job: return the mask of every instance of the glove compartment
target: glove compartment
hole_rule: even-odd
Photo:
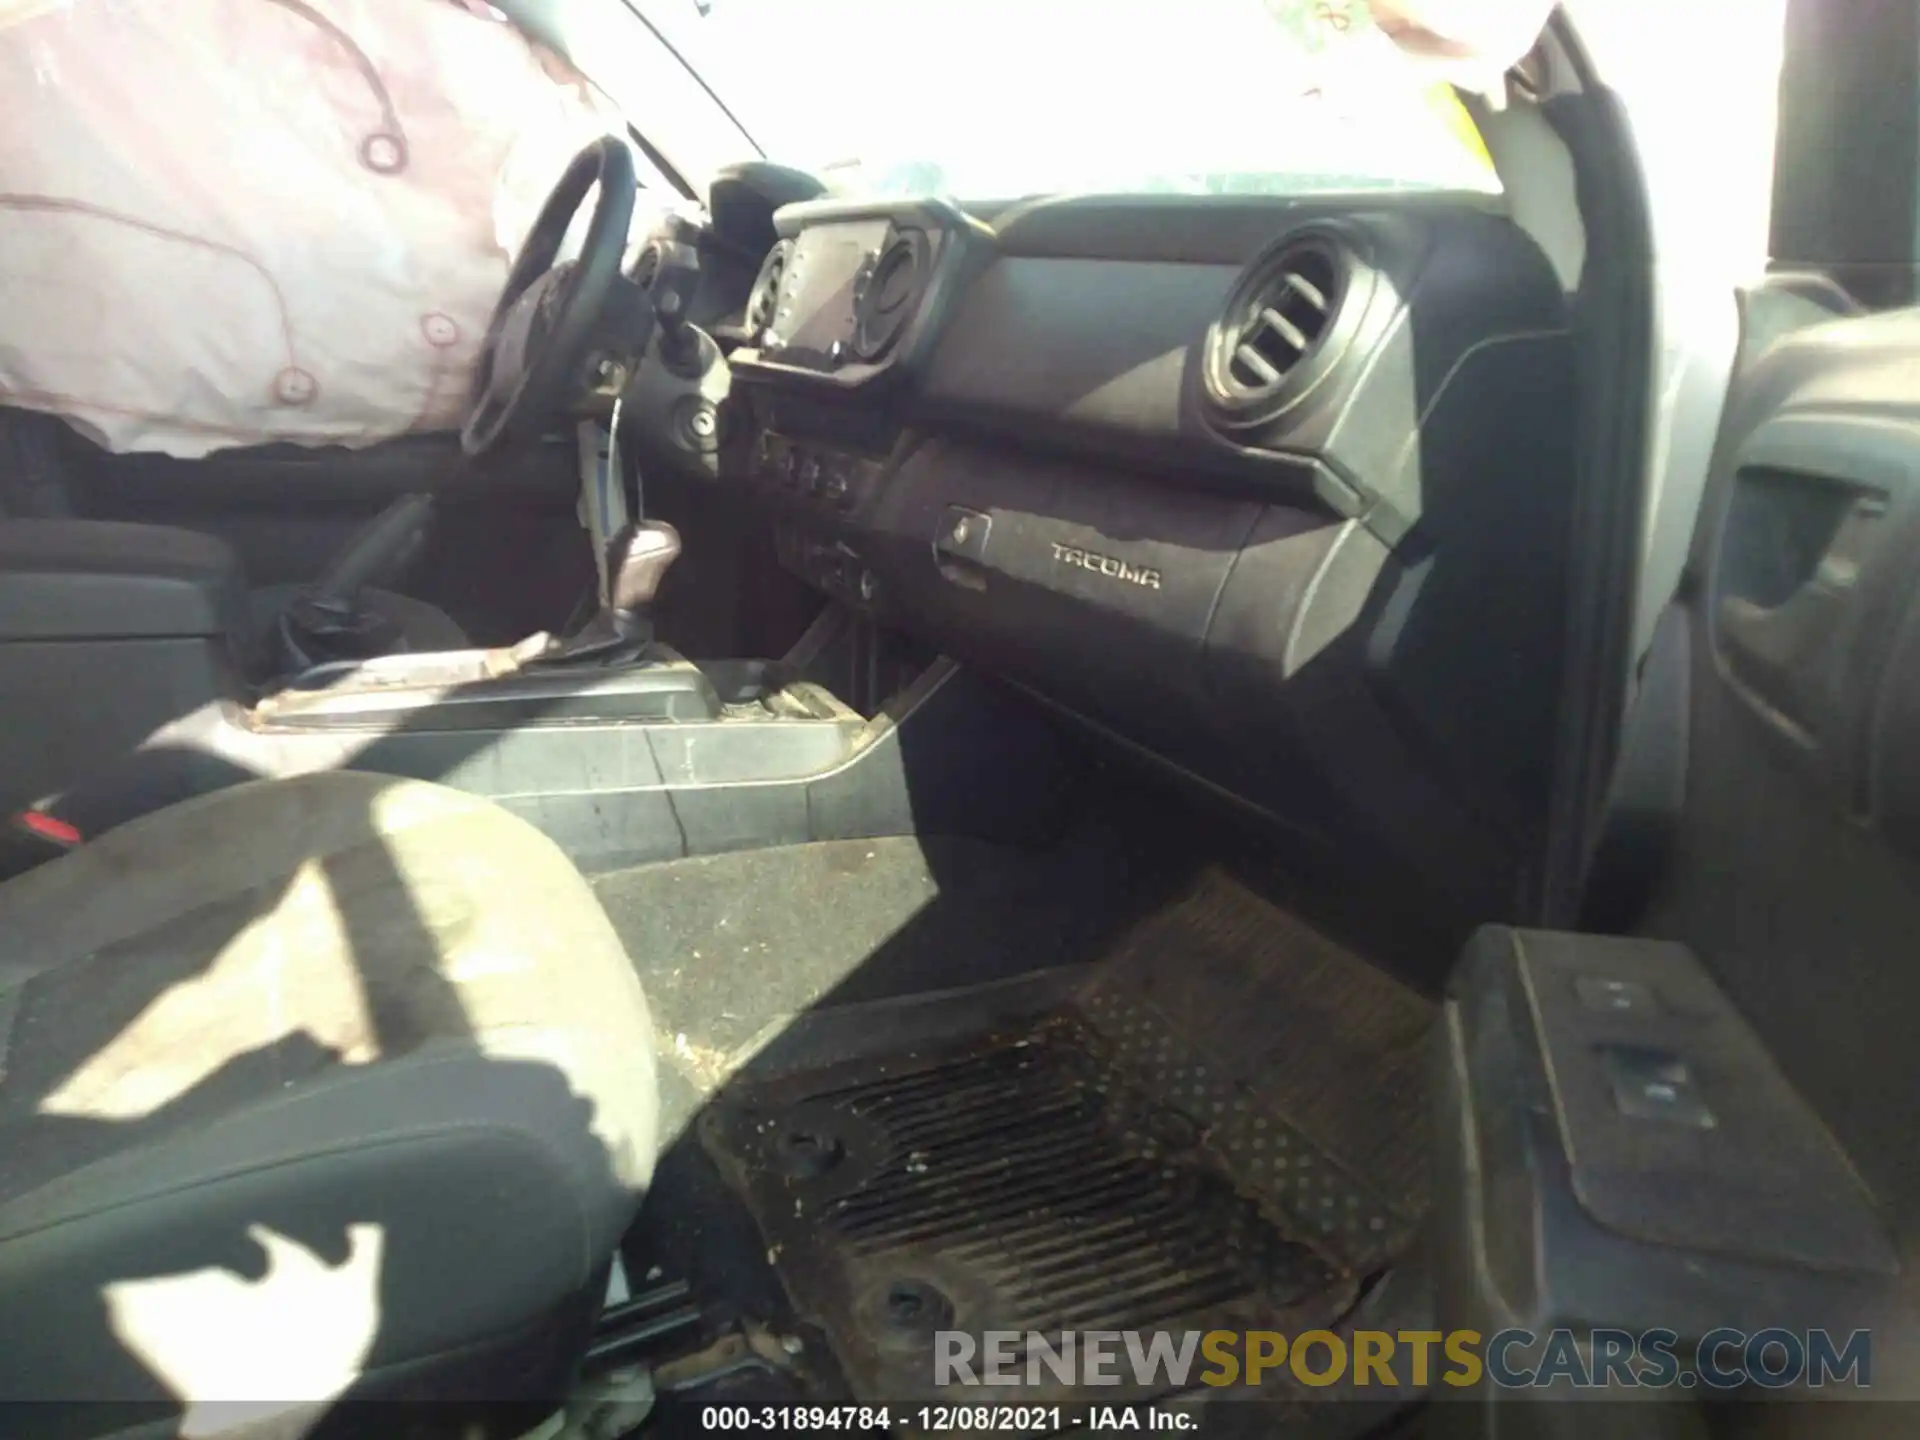
[[[871,609],[939,644],[957,658],[1008,677],[1262,808],[1291,827],[1391,861],[1433,886],[1445,902],[1482,915],[1504,908],[1510,855],[1381,701],[1369,665],[1380,597],[1395,590],[1402,572],[1381,542],[1355,523],[1310,508],[1151,482],[1093,462],[1041,458],[976,442],[929,439],[905,455],[859,527],[860,559],[874,574]]]
[[[1257,502],[1183,491],[1078,464],[945,441],[928,441],[904,460],[880,501],[875,559],[884,572],[886,605],[964,660],[1012,677],[1175,758],[1189,757],[1206,725],[1204,640],[1217,598],[1263,507]]]

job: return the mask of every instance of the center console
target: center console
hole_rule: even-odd
[[[775,219],[783,238],[768,253],[746,309],[748,342],[730,357],[736,398],[749,419],[752,438],[743,466],[730,475],[771,518],[779,561],[788,571],[856,611],[871,613],[879,597],[879,572],[863,538],[896,456],[901,430],[890,418],[890,400],[909,392],[930,358],[946,313],[993,256],[992,235],[982,224],[944,201],[914,200],[876,206],[823,201],[785,207]]]
[[[0,806],[22,806],[104,758],[129,750],[170,719],[231,692],[235,684],[233,644],[244,610],[244,589],[238,563],[226,546],[209,537],[164,527],[69,520],[6,520],[0,523],[0,730],[8,739],[0,749]]]
[[[722,719],[724,705],[708,675],[673,652],[660,649],[641,663],[600,668],[541,666],[513,650],[469,651],[380,657],[362,662],[343,662],[311,669],[260,701],[254,710],[255,724],[268,730],[355,730],[406,723],[435,733],[604,722],[702,722]]]
[[[41,804],[88,836],[196,794],[257,778],[353,767],[448,783],[494,797],[543,826],[584,862],[615,863],[756,842],[806,821],[805,782],[846,766],[861,748],[877,753],[873,721],[806,676],[809,664],[842,646],[840,627],[827,625],[785,662],[725,661],[696,665],[642,634],[642,615],[617,608],[607,647],[573,654],[541,635],[516,648],[390,655],[317,664],[260,688],[247,684],[238,664],[246,613],[244,584],[233,553],[218,539],[160,527],[80,521],[0,523],[0,715],[13,742],[0,753],[0,803],[11,811]],[[641,555],[633,575],[657,581],[658,556]],[[649,585],[616,583],[615,598],[634,602]]]
[[[857,607],[869,606],[876,599],[879,581],[869,564],[854,524],[879,491],[886,468],[886,458],[852,448],[844,441],[833,443],[790,437],[768,428],[756,440],[747,480],[773,514],[776,552],[783,567],[836,599]]]

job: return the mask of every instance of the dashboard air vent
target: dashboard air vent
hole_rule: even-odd
[[[1306,395],[1336,362],[1352,327],[1346,323],[1356,259],[1333,235],[1314,234],[1289,238],[1253,264],[1236,285],[1208,338],[1205,377],[1207,396],[1218,419],[1231,427],[1267,424]]]
[[[871,362],[883,357],[899,337],[914,314],[926,267],[927,245],[924,234],[914,229],[895,232],[856,282],[854,299],[855,313],[853,351],[860,359]]]
[[[744,320],[747,333],[756,341],[762,340],[778,315],[782,287],[788,263],[794,248],[792,240],[782,240],[773,246],[766,256],[748,299]]]

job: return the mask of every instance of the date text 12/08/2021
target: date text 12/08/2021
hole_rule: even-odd
[[[701,1428],[708,1432],[847,1432],[855,1435],[888,1433],[902,1425],[922,1434],[959,1433],[1056,1434],[1069,1425],[1090,1429],[1125,1429],[1182,1432],[1197,1425],[1197,1415],[1177,1410],[1149,1411],[1126,1406],[1079,1407],[965,1404],[920,1406],[704,1406],[701,1411]]]

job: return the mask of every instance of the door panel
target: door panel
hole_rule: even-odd
[[[1836,1136],[1893,1217],[1906,1250],[1920,1202],[1920,1048],[1912,1036],[1920,1005],[1920,966],[1911,962],[1920,927],[1920,863],[1895,848],[1911,841],[1916,811],[1914,698],[1920,689],[1914,610],[1920,547],[1920,311],[1833,320],[1780,338],[1739,377],[1703,510],[1686,604],[1694,654],[1688,780],[1672,858],[1640,932],[1685,942],[1700,956]]]
[[[1692,1370],[1704,1339],[1724,1330],[1874,1331],[1869,1379],[1883,1394],[1916,1395],[1899,1261],[1882,1210],[1822,1120],[1736,1005],[1685,947],[1647,939],[1485,928],[1478,933],[1452,979],[1435,1055],[1440,1144],[1435,1229],[1436,1329],[1494,1335],[1507,1330],[1674,1334],[1669,1354]],[[1452,1433],[1580,1439],[1723,1434],[1688,1405],[1579,1405],[1565,1385],[1482,1392],[1489,1409]],[[1782,1434],[1831,1435],[1831,1407],[1788,1406]],[[1690,1400],[1698,1374],[1663,1389],[1612,1391],[1611,1398]],[[1521,1346],[1522,1366],[1545,1361],[1538,1347]]]
[[[1436,1057],[1441,1178],[1434,1246],[1440,1328],[1673,1329],[1683,1365],[1716,1329],[1870,1332],[1874,1397],[1920,1398],[1920,1310],[1912,1278],[1920,1220],[1920,851],[1920,593],[1920,311],[1837,319],[1778,335],[1744,366],[1730,397],[1681,599],[1663,620],[1615,799],[1642,832],[1666,827],[1652,898],[1627,936],[1482,931],[1452,979]],[[1491,1392],[1465,1433],[1567,1436],[1718,1433],[1693,1406],[1522,1406],[1550,1391]],[[1781,1405],[1755,1428],[1778,1435],[1885,1434],[1911,1407]]]

